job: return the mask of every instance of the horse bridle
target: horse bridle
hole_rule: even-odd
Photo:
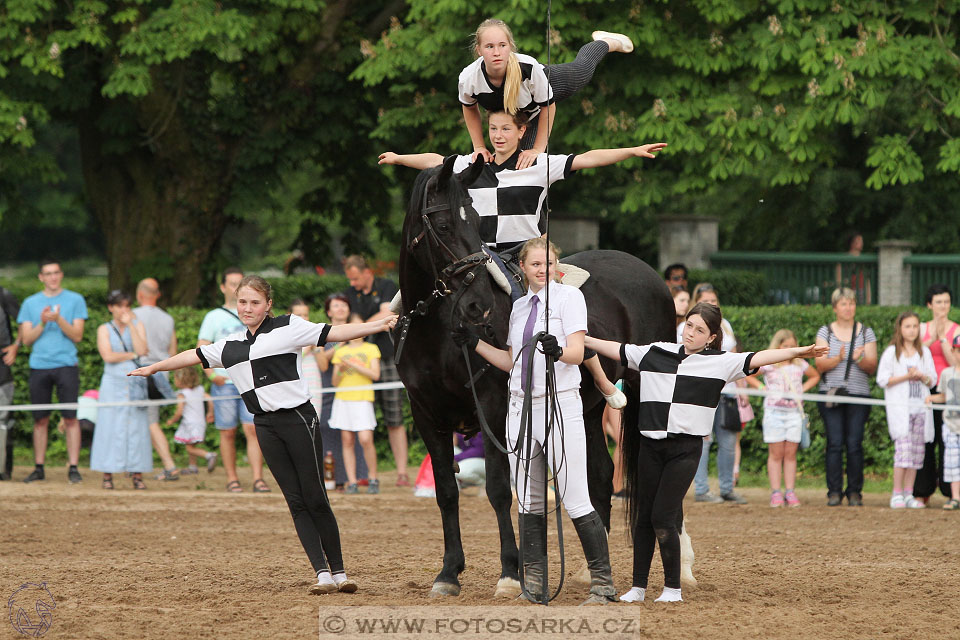
[[[400,332],[394,360],[399,362],[410,324],[415,317],[426,315],[434,302],[439,299],[454,294],[450,315],[451,327],[460,300],[466,290],[476,279],[476,269],[490,261],[491,257],[485,251],[481,250],[460,258],[443,242],[430,219],[431,214],[450,210],[449,202],[427,206],[429,188],[428,184],[424,189],[420,212],[423,229],[407,246],[408,251],[412,251],[426,239],[427,258],[433,273],[434,289],[429,295],[412,306],[411,310],[401,318],[398,324]],[[438,272],[434,258],[434,246],[447,254],[452,261]],[[452,281],[466,271],[460,285],[451,289]],[[468,196],[461,205],[461,210],[473,202]]]

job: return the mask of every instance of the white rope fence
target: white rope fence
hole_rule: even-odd
[[[135,406],[159,406],[179,404],[180,400],[176,398],[168,399],[104,402],[94,401],[89,403],[60,403],[0,405],[0,412],[7,411],[30,411],[64,409],[68,409]],[[388,389],[398,389],[405,388],[401,382],[385,382],[368,385],[326,388],[322,389],[320,393],[333,393],[351,391],[358,391]],[[241,395],[231,395],[206,398],[209,402],[230,401],[240,399]]]
[[[784,398],[808,402],[879,406],[906,406],[936,410],[960,411],[960,405],[936,404],[928,404],[917,402],[889,402],[883,399],[835,395],[831,396],[815,393],[792,394],[778,391],[738,388],[733,391],[724,391],[724,395],[736,395]],[[72,403],[26,404],[0,405],[0,412],[9,411],[26,411],[68,409],[133,406],[161,406],[178,404],[179,399],[167,399],[108,402]],[[395,389],[405,388],[402,382],[386,382],[359,386],[324,388],[319,392],[323,394],[352,391]],[[231,395],[208,398],[212,402],[239,400],[240,395]]]

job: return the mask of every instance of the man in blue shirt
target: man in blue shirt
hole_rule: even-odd
[[[63,273],[59,263],[53,260],[45,260],[40,263],[39,278],[44,287],[42,291],[27,298],[21,307],[17,319],[19,326],[19,339],[23,345],[31,347],[29,384],[31,403],[44,404],[51,402],[53,389],[56,388],[58,401],[64,403],[77,403],[79,383],[78,362],[76,344],[82,339],[87,312],[85,301],[81,295],[62,288]],[[23,481],[28,483],[45,479],[44,468],[50,410],[34,411],[33,441],[35,454],[35,470]],[[81,435],[75,410],[63,409],[61,413],[64,423],[69,464],[68,479],[72,484],[82,480],[77,468],[79,457]]]

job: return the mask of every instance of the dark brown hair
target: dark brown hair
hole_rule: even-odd
[[[719,308],[709,303],[697,303],[690,309],[686,315],[686,320],[695,315],[699,315],[703,320],[707,327],[710,334],[715,336],[713,340],[706,345],[707,349],[721,350],[723,334],[721,325],[722,321],[722,314]]]

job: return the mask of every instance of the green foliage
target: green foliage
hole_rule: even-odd
[[[956,177],[960,167],[960,77],[956,43],[958,2],[831,3],[809,0],[779,3],[687,2],[614,3],[589,0],[553,6],[550,63],[568,63],[595,28],[627,33],[637,45],[634,54],[606,56],[590,84],[569,101],[560,103],[550,148],[565,153],[663,140],[671,144],[655,162],[637,161],[583,175],[554,187],[551,202],[562,202],[564,210],[596,214],[601,221],[601,246],[635,252],[651,262],[656,250],[656,216],[665,213],[704,214],[721,216],[721,249],[837,249],[846,229],[860,227],[868,242],[889,236],[918,240],[918,251],[956,251],[960,238],[934,238],[928,229],[952,225],[948,203],[959,196]],[[365,48],[367,57],[353,75],[390,95],[372,135],[396,151],[464,152],[469,144],[455,95],[457,73],[474,58],[467,46],[472,30],[484,17],[499,16],[512,26],[519,50],[547,63],[544,6],[537,3],[409,0],[409,14]]]
[[[154,272],[176,303],[195,303],[223,265],[214,251],[231,217],[278,207],[275,196],[283,175],[308,162],[318,179],[298,203],[311,242],[296,241],[311,260],[329,249],[315,247],[325,220],[339,219],[346,230],[340,240],[348,251],[366,249],[369,221],[388,216],[389,202],[372,146],[359,132],[372,128],[377,106],[367,89],[346,77],[361,60],[359,42],[364,33],[376,34],[390,19],[381,2],[285,0],[236,2],[228,6],[212,1],[176,0],[166,3],[109,3],[87,0],[71,3],[25,0],[0,7],[0,203],[2,219],[25,219],[35,211],[35,203],[23,192],[64,177],[57,152],[36,143],[49,127],[66,126],[78,132],[79,154],[84,160],[84,205],[94,212],[101,225],[112,286],[129,286],[139,273]]]
[[[713,285],[723,306],[741,306],[750,307],[764,304],[766,292],[766,277],[759,272],[728,269],[715,269],[711,270],[691,269],[688,273],[688,279],[689,289],[691,293],[697,284],[707,282]]]

